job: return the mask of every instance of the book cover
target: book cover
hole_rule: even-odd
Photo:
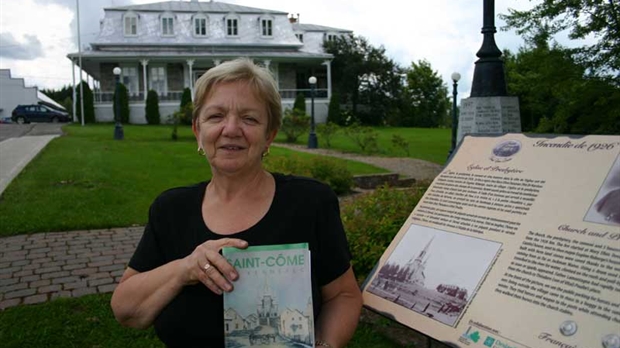
[[[314,347],[314,328],[310,264],[310,253],[307,243],[294,244],[272,245],[248,247],[247,249],[225,248],[221,252],[239,273],[239,278],[234,284],[234,291],[224,294],[224,314],[225,344],[226,348],[251,347]]]

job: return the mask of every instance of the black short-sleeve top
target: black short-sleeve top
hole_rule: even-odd
[[[329,186],[312,179],[274,173],[276,186],[274,199],[266,215],[258,222],[247,230],[225,236],[213,233],[204,223],[201,208],[207,181],[192,186],[177,188],[166,191],[156,198],[150,208],[148,222],[141,240],[128,266],[139,272],[146,272],[170,262],[188,256],[199,245],[209,240],[227,237],[246,240],[250,246],[297,243],[308,243],[311,253],[312,287],[315,320],[320,311],[321,300],[320,287],[329,283],[344,273],[350,266],[350,252],[340,217],[338,199]],[[185,287],[160,313],[153,323],[157,334],[168,347],[224,347],[223,296],[212,293],[205,285],[198,284]]]

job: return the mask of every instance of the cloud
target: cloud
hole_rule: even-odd
[[[33,60],[44,56],[43,47],[39,39],[34,35],[23,35],[25,42],[19,42],[10,32],[0,33],[0,57],[11,59],[26,60]]]

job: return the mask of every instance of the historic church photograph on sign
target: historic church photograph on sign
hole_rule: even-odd
[[[406,308],[434,319],[449,326],[454,326],[467,304],[471,299],[479,284],[501,247],[500,243],[412,224],[408,230],[366,290],[371,293]]]

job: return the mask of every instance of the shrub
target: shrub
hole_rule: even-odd
[[[146,102],[145,113],[146,119],[148,124],[161,124],[160,118],[159,103],[158,96],[157,92],[153,90],[149,90],[147,96]]]
[[[297,110],[305,114],[306,112],[306,108],[305,97],[303,93],[299,93],[296,97],[294,103],[293,109],[296,110]]]
[[[266,166],[270,171],[303,176],[310,177],[325,183],[330,186],[336,194],[341,194],[349,192],[353,184],[353,176],[342,161],[335,159],[320,157],[315,157],[310,160],[301,160],[294,155],[289,157],[270,157],[266,159]]]
[[[410,156],[410,152],[409,149],[410,143],[404,138],[397,134],[393,134],[392,137],[392,143],[394,147],[402,149],[406,154],[408,158]]]
[[[89,86],[85,81],[81,82],[84,95],[84,123],[95,123],[94,98],[92,91]],[[76,113],[78,122],[81,122],[81,106],[80,89],[79,84],[76,88]]]
[[[378,142],[377,144],[378,133],[371,128],[362,126],[356,123],[352,125],[345,128],[345,133],[354,143],[360,147],[362,153],[373,153],[378,152]]]
[[[186,87],[187,88],[184,88],[181,99],[180,108],[181,109],[183,109],[183,107],[190,103],[192,103],[191,92],[190,88]]]
[[[115,91],[113,101],[113,105],[114,119],[117,120],[117,119],[122,123],[126,124],[129,123],[130,112],[129,105],[129,97],[127,88],[124,84],[120,83]],[[120,106],[120,115],[117,115],[117,92],[119,95],[118,102]]]
[[[365,279],[415,207],[429,185],[425,182],[408,189],[397,189],[382,187],[369,194],[359,197],[347,204],[343,204],[341,215],[353,258],[352,263],[356,276],[360,279]]]
[[[305,114],[305,112],[302,112],[296,109],[286,109],[284,115],[282,122],[281,130],[286,136],[286,142],[292,143],[296,142],[297,138],[302,134],[309,130],[310,122],[310,117]]]
[[[183,107],[179,110],[174,113],[171,117],[171,122],[173,125],[172,140],[177,140],[177,129],[179,124],[190,125],[192,124],[192,120],[194,107],[192,101]]]
[[[317,132],[321,139],[321,140],[325,142],[326,146],[326,147],[330,148],[331,146],[331,140],[334,135],[339,131],[340,127],[336,124],[331,122],[327,122],[327,123],[317,125]]]
[[[340,108],[340,98],[338,93],[333,93],[330,99],[328,111],[327,122],[330,123],[330,122],[340,126],[345,126],[345,121],[343,117],[343,114]]]

